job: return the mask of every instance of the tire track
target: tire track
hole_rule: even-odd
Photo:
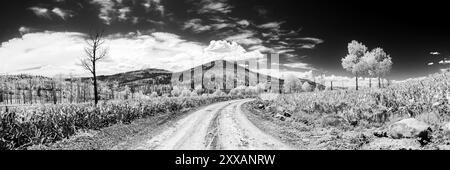
[[[258,150],[291,149],[286,145],[269,135],[265,134],[248,120],[241,110],[241,104],[252,100],[246,99],[218,103],[208,106],[189,115],[181,119],[159,134],[150,138],[145,139],[128,148],[123,149],[140,150],[221,150]]]

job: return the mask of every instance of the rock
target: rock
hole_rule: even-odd
[[[323,119],[322,117],[322,123],[323,125],[336,127],[337,126],[345,125],[347,122],[343,117],[335,115],[331,115],[327,116],[326,115]]]
[[[393,138],[393,139],[408,138],[414,138],[419,137],[421,141],[429,141],[431,137],[431,127],[427,124],[426,123],[413,118],[408,118],[410,119],[405,119],[397,122],[389,126],[389,136]]]

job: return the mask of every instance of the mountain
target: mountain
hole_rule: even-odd
[[[160,69],[155,69],[151,68],[153,69],[148,69],[133,71],[122,73],[111,75],[104,75],[98,76],[98,80],[103,81],[115,81],[119,83],[119,85],[138,86],[151,85],[155,85],[162,84],[166,85],[170,84],[170,83],[172,72],[166,70]]]
[[[243,85],[247,85],[254,86],[259,83],[266,82],[270,83],[273,81],[280,82],[280,89],[283,85],[285,80],[278,78],[274,77],[271,81],[271,77],[261,73],[255,72],[246,68],[247,63],[241,62],[242,66],[236,63],[223,60],[217,60],[203,65],[204,79],[204,84],[207,89],[211,89],[218,88],[225,90],[229,90],[235,87]],[[202,77],[201,70],[202,66],[198,66],[181,72],[173,73],[177,77],[172,78],[172,84],[179,86],[183,86],[189,88],[198,88],[201,84]],[[220,77],[226,79],[225,84],[219,84],[213,81]],[[298,79],[303,83],[308,82],[315,87],[316,83],[309,80],[303,79]],[[185,81],[182,79],[190,79],[194,81]],[[322,88],[324,88],[324,85],[316,84]],[[237,81],[235,83],[234,79],[236,75]],[[193,79],[189,78],[194,75]],[[237,74],[235,75],[235,70]]]
[[[226,82],[225,85],[225,90],[229,90],[237,86],[249,84],[253,86],[262,82],[271,82],[270,76],[263,74],[247,69],[243,66],[235,63],[223,60],[218,60],[212,62],[197,66],[190,69],[179,72],[173,72],[162,69],[148,69],[133,71],[111,75],[104,75],[98,76],[98,81],[114,81],[118,82],[120,86],[138,87],[159,86],[163,85],[167,86],[172,85],[179,86],[183,86],[187,88],[196,88],[200,87],[202,78],[201,69],[203,67],[205,88],[210,89],[217,87],[224,89],[222,85],[217,84],[214,80],[219,78],[220,75],[224,76],[223,71],[225,71]],[[302,83],[304,82],[308,82],[315,87],[317,83],[304,79],[300,79]],[[274,77],[274,80],[280,82],[281,87],[285,80]],[[236,67],[237,77],[236,83],[234,80],[235,67]],[[190,79],[192,75],[194,79]],[[320,86],[324,86],[319,84],[318,84]],[[193,84],[191,80],[193,80]]]

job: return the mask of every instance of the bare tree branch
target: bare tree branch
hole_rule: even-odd
[[[80,59],[81,63],[81,67],[91,73],[93,77],[94,90],[94,94],[95,104],[97,105],[99,98],[98,100],[97,78],[96,72],[97,68],[97,64],[98,62],[107,58],[108,54],[108,48],[103,47],[105,40],[103,36],[104,34],[104,30],[100,31],[98,31],[94,33],[90,32],[89,36],[86,40],[86,47],[84,48],[85,56],[84,58]]]

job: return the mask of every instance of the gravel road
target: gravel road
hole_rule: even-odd
[[[190,114],[174,123],[169,126],[156,135],[148,138],[140,139],[128,148],[122,148],[120,149],[143,150],[287,150],[291,149],[290,147],[279,140],[263,132],[249,121],[241,109],[241,105],[246,102],[251,101],[251,99],[244,99],[224,102],[213,104]]]

